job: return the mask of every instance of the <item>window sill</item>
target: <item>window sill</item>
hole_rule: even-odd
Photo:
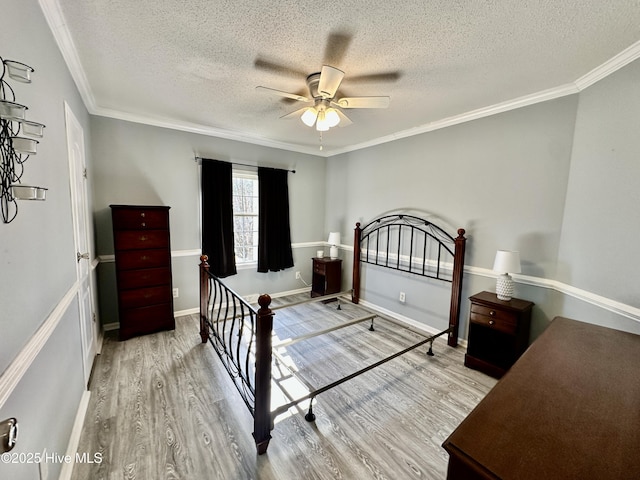
[[[250,263],[246,263],[236,264],[236,270],[244,270],[253,269],[257,268],[257,262],[248,262]]]

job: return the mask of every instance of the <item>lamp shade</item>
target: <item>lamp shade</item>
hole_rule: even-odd
[[[317,110],[313,107],[309,107],[303,114],[301,117],[302,122],[306,125],[310,127],[312,127],[316,121],[318,114]]]
[[[316,130],[321,131],[328,131],[330,127],[329,123],[326,118],[326,113],[324,110],[320,110],[318,113],[316,124]]]
[[[337,126],[340,122],[340,118],[336,110],[332,108],[330,108],[326,110],[325,114],[325,118],[330,128]]]
[[[330,245],[339,245],[340,243],[340,232],[330,232],[329,237],[327,243]]]
[[[338,258],[338,247],[337,247],[340,243],[340,233],[338,232],[330,232],[329,237],[327,243],[331,244],[330,245],[330,256],[333,260],[334,259]]]
[[[494,263],[493,270],[500,273],[521,273],[520,257],[519,252],[515,251],[498,250],[495,259]]]

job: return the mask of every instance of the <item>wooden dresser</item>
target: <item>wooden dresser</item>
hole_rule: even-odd
[[[450,455],[447,480],[538,480],[547,479],[578,480],[592,479],[603,480],[640,479],[640,380],[640,335],[614,330],[557,316],[542,334],[448,438],[442,445]]]
[[[145,206],[111,205],[113,229],[120,330],[120,339],[125,340],[132,337],[175,328],[173,308],[170,238],[169,229],[169,207],[161,206]]]

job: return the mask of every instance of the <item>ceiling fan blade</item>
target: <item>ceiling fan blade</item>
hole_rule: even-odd
[[[306,102],[310,101],[308,98],[297,94],[282,91],[262,86],[257,86],[256,89],[258,91],[269,93],[296,100],[299,101]]]
[[[388,108],[390,101],[390,97],[386,96],[370,96],[368,97],[348,97],[339,99],[336,103],[342,108]]]
[[[280,117],[282,119],[288,119],[297,118],[301,116],[309,107],[303,107]]]
[[[333,65],[337,65],[341,64],[346,54],[353,37],[353,34],[345,30],[338,30],[330,33],[325,48],[323,60],[323,63]]]
[[[257,57],[254,62],[254,66],[259,69],[293,77],[302,78],[306,77],[307,73],[303,71],[275,61],[262,57]]]
[[[384,82],[394,82],[400,79],[402,75],[402,71],[397,70],[396,71],[380,72],[379,73],[367,74],[353,76],[349,76],[348,79],[349,83],[364,83],[371,82],[369,83]]]
[[[318,93],[327,98],[333,98],[335,95],[345,74],[344,72],[336,68],[326,65],[321,68],[321,73],[318,85]]]
[[[353,123],[344,113],[337,109],[336,110],[337,113],[340,118],[340,123],[337,125],[340,127],[344,127],[352,124]]]

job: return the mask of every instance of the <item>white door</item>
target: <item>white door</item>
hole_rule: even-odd
[[[97,340],[97,329],[92,286],[92,247],[87,196],[85,156],[83,129],[65,101],[65,114],[70,172],[70,179],[71,195],[77,270],[79,312],[83,367],[85,384],[87,386],[96,352]]]

